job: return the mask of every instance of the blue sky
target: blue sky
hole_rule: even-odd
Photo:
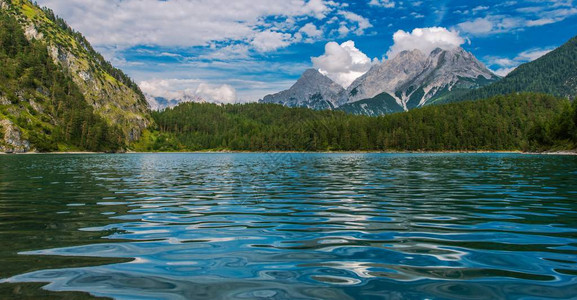
[[[331,69],[335,78],[347,78],[340,84],[345,84],[366,70],[370,65],[387,58],[387,54],[393,45],[397,48],[423,47],[420,40],[462,47],[471,52],[491,69],[503,75],[521,63],[533,60],[577,35],[577,7],[572,0],[558,1],[537,0],[511,1],[425,1],[369,0],[341,1],[331,0],[216,0],[38,0],[39,4],[53,9],[74,28],[83,33],[104,56],[140,83],[143,90],[156,96],[176,97],[182,93],[195,94],[207,99],[227,102],[254,101],[269,93],[277,92],[291,86],[304,70],[314,66],[310,58],[326,55],[324,60],[318,58],[314,67]],[[352,40],[343,51],[335,46]],[[392,37],[402,29],[404,35]],[[417,34],[415,28],[426,28]]]

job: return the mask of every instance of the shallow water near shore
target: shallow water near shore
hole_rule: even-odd
[[[97,296],[122,299],[571,299],[577,296],[577,156],[505,154],[453,154],[190,153],[186,154],[60,155],[0,156],[0,288],[0,298],[10,297],[15,284],[43,283],[45,289],[55,292],[82,292]]]

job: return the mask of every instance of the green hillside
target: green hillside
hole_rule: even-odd
[[[12,152],[70,150],[114,151],[126,148],[127,144],[139,138],[142,132],[151,122],[147,105],[143,95],[135,83],[121,71],[113,67],[94,50],[82,35],[74,31],[50,10],[40,8],[28,1],[10,1],[0,0],[0,151]]]

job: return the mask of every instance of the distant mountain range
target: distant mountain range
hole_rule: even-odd
[[[427,55],[418,50],[401,52],[395,57],[374,66],[365,74],[357,79],[346,89],[339,86],[329,78],[314,70],[307,70],[294,86],[288,90],[272,95],[265,96],[260,102],[265,103],[276,103],[291,107],[306,107],[316,109],[334,109],[356,114],[373,116],[405,111],[422,106],[488,98],[492,96],[523,92],[543,93],[570,99],[577,98],[577,37],[574,37],[562,46],[538,59],[520,66],[503,78],[494,74],[470,53],[459,47],[451,50],[436,49]]]
[[[346,89],[340,86],[316,70],[307,70],[294,86],[288,90],[272,95],[265,96],[260,102],[267,103],[275,103],[293,107],[306,107],[316,109],[337,109],[357,114],[376,115],[404,111],[430,104],[443,99],[450,94],[465,93],[471,90],[496,81],[500,78],[489,70],[470,53],[459,47],[451,50],[445,50],[438,48],[427,55],[419,50],[403,51],[393,58],[374,66],[365,74],[356,80]]]
[[[179,105],[182,103],[194,102],[195,103],[206,103],[207,101],[203,98],[197,95],[193,95],[189,94],[183,92],[182,94],[176,97],[172,97],[168,99],[164,97],[154,96],[147,94],[145,94],[146,99],[151,109],[157,111],[163,110],[167,108],[171,108]]]

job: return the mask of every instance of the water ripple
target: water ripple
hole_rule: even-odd
[[[45,289],[56,291],[76,291],[120,299],[336,299],[536,299],[577,299],[577,188],[574,184],[577,162],[575,157],[533,156],[498,154],[443,155],[409,154],[277,154],[163,154],[0,157],[0,252],[5,270],[0,272],[4,283],[45,282]],[[77,262],[57,260],[62,257],[77,259],[126,259],[115,263],[97,263],[79,266]]]

